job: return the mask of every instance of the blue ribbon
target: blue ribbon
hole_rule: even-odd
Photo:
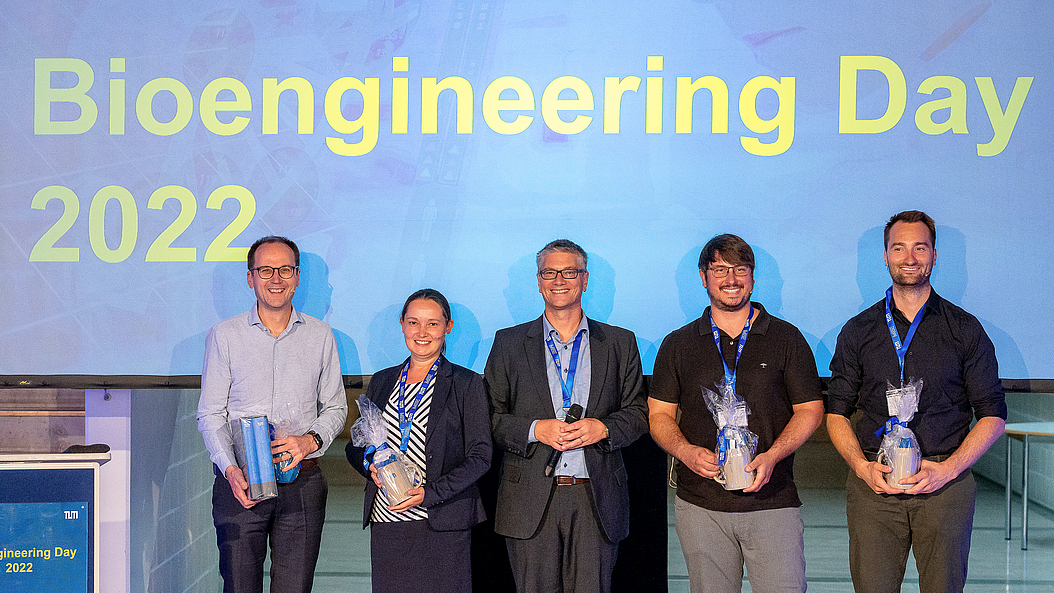
[[[364,455],[363,466],[368,472],[369,465],[370,463],[368,459],[370,455],[388,448],[388,443],[383,443],[378,447],[371,445],[365,450]]]
[[[400,450],[404,452],[408,449],[410,435],[413,419],[424,396],[435,377],[439,368],[440,356],[433,363],[424,379],[421,383],[414,398],[411,408],[407,411],[405,407],[405,392],[410,362],[409,358],[404,366],[400,375],[398,399],[399,425],[401,438],[400,445]]]
[[[718,465],[723,465],[727,454],[727,443],[729,439],[726,435],[726,430],[730,427],[727,425],[720,429],[718,436]]]
[[[900,421],[897,417],[894,416],[889,418],[883,426],[876,430],[875,435],[877,438],[881,438],[886,433],[892,432],[893,428],[898,425],[907,428],[909,423]]]
[[[741,333],[737,349],[734,367],[730,370],[726,362],[722,353],[720,339],[720,331],[714,322],[711,314],[709,319],[713,335],[724,370],[726,384],[735,392],[736,373],[740,357],[745,346],[751,325],[754,311],[751,302],[747,321]]]
[[[892,286],[886,290],[885,307],[885,316],[887,324],[898,358],[901,374],[901,383],[903,386],[904,376],[905,358],[907,351],[924,313],[924,309],[919,311],[911,323],[906,338],[902,343],[891,312],[892,292]]]
[[[546,345],[552,359],[556,367],[558,377],[560,381],[562,393],[563,405],[564,410],[570,409],[572,401],[572,393],[578,361],[581,342],[584,331],[579,331],[576,335],[573,343],[567,375],[567,381],[564,380],[559,354],[551,334],[546,336]]]

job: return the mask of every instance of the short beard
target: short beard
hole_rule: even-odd
[[[907,276],[897,271],[891,271],[891,277],[894,284],[901,287],[921,288],[928,285],[932,271],[928,271],[926,274],[916,276],[914,282],[907,281]]]
[[[720,297],[720,289],[718,289],[718,296],[716,296],[708,290],[712,308],[726,312],[737,312],[749,306],[752,293],[746,294],[744,300],[737,306],[728,306]]]

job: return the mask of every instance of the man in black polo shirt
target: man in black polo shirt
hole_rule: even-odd
[[[993,344],[976,318],[938,296],[930,285],[930,275],[936,260],[934,220],[920,211],[907,211],[892,216],[885,227],[885,261],[893,282],[885,298],[847,322],[840,332],[831,366],[832,376],[828,391],[827,424],[831,439],[852,470],[847,481],[847,513],[850,542],[850,572],[857,592],[899,592],[910,548],[914,547],[922,593],[962,591],[965,586],[974,508],[975,486],[970,467],[1003,432],[1006,410]],[[923,458],[919,472],[898,481],[905,489],[892,487],[884,478],[891,468],[876,461],[883,428],[891,415],[887,406],[887,394],[922,379],[917,412],[907,426],[915,433]],[[848,418],[858,410],[862,413],[854,429]]]
[[[821,388],[813,354],[802,334],[790,324],[769,315],[762,305],[749,301],[753,287],[754,253],[748,244],[736,235],[720,235],[710,240],[699,255],[699,273],[711,303],[700,318],[666,336],[658,352],[649,397],[649,419],[652,438],[677,460],[676,527],[688,568],[691,593],[741,591],[744,562],[753,591],[806,591],[801,504],[793,479],[793,453],[815,430],[823,418]],[[748,429],[758,436],[756,454],[745,470],[757,472],[753,484],[743,490],[727,490],[713,478],[718,477],[718,428],[702,394],[705,388],[718,393],[722,385],[730,386],[749,405]]]

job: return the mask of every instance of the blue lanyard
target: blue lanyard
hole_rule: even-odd
[[[750,305],[749,314],[745,325],[740,335],[740,339],[738,344],[734,366],[731,370],[728,367],[721,350],[720,331],[714,322],[711,314],[709,318],[710,323],[718,353],[724,369],[726,384],[735,392],[736,372],[739,360],[745,345],[749,332],[754,311],[751,303]]]
[[[895,325],[891,311],[892,291],[892,286],[886,290],[885,307],[885,316],[888,328],[897,354],[900,367],[901,377],[901,382],[903,385],[904,377],[905,357],[908,349],[924,313],[924,308],[917,313],[909,328],[906,338],[902,343]]]
[[[440,358],[437,358],[429,370],[426,376],[419,386],[410,410],[405,409],[405,392],[410,360],[405,364],[400,375],[398,399],[399,427],[401,439],[400,450],[404,452],[408,449],[411,428],[413,419],[424,396],[435,377],[439,367]]]
[[[578,361],[581,341],[584,331],[580,330],[576,335],[573,344],[567,375],[567,381],[564,380],[559,354],[550,332],[546,339],[546,346],[555,365],[561,386],[563,403],[563,408],[566,409],[570,408],[572,399],[572,393]]]

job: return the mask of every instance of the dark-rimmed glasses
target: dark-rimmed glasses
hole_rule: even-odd
[[[271,279],[277,269],[280,278],[289,279],[293,277],[295,271],[299,269],[298,266],[293,266],[285,265],[277,268],[269,266],[261,266],[251,269],[258,274],[261,279]]]
[[[749,275],[751,270],[750,266],[709,266],[709,270],[715,278],[722,278],[726,276],[731,269],[736,277],[745,277]]]
[[[581,273],[586,273],[588,270],[582,269],[567,268],[561,270],[545,269],[538,272],[538,275],[545,280],[552,280],[556,278],[558,274],[565,279],[575,279]]]

